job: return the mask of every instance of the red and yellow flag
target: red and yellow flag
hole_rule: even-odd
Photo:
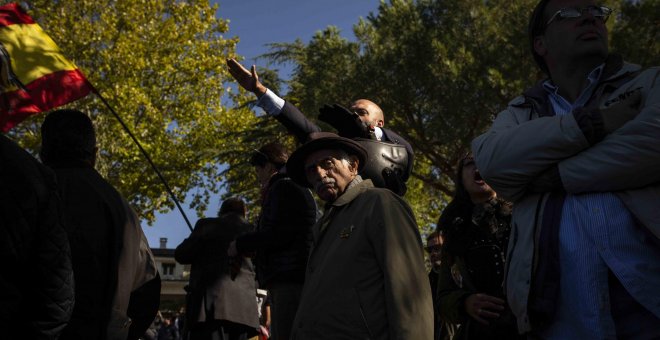
[[[63,56],[54,41],[33,20],[17,3],[0,6],[0,68],[0,131],[6,132],[28,116],[55,108],[85,96],[90,92],[91,87],[80,70]]]

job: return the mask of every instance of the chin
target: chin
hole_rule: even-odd
[[[331,202],[335,200],[337,196],[337,194],[333,191],[327,190],[323,190],[319,192],[317,192],[318,197],[324,201],[329,202]]]

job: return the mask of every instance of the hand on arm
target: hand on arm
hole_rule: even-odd
[[[630,92],[627,92],[619,96],[619,101],[608,107],[600,110],[603,120],[603,127],[606,134],[609,134],[615,131],[629,121],[635,118],[639,112],[639,106],[642,97],[640,87]]]
[[[478,322],[485,325],[489,325],[488,319],[494,319],[500,316],[499,312],[503,311],[505,302],[504,300],[485,294],[477,293],[479,294],[473,294],[467,297],[464,302],[465,312]]]
[[[229,72],[232,76],[239,84],[244,89],[253,93],[259,97],[266,93],[266,87],[260,82],[257,74],[255,65],[252,65],[251,70],[248,70],[234,59],[231,58],[226,60],[227,66]]]

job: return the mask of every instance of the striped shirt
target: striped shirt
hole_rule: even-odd
[[[555,319],[551,325],[540,333],[544,339],[617,339],[617,329],[640,327],[634,319],[613,318],[610,306],[610,272],[614,275],[633,299],[643,306],[642,312],[653,317],[648,311],[660,318],[660,249],[637,222],[615,193],[599,193],[595,192],[575,195],[568,194],[564,202],[559,230],[560,288]],[[602,64],[588,75],[589,84],[573,104],[558,94],[558,88],[549,81],[543,84],[556,115],[570,114],[573,110],[584,106],[596,87],[603,68]]]

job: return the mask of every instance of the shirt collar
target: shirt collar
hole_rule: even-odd
[[[604,63],[594,69],[588,74],[587,79],[589,81],[589,85],[587,88],[591,87],[594,83],[598,82],[600,78],[605,65]],[[554,84],[551,79],[547,79],[542,85],[545,90],[549,93],[558,94],[559,87]]]

